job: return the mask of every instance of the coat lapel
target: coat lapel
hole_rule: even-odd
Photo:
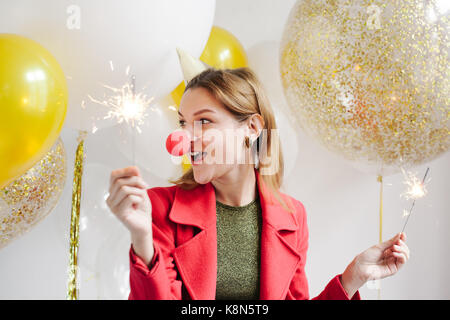
[[[200,231],[194,236],[191,228],[178,228],[177,239],[187,239],[179,242],[174,250],[174,258],[179,272],[188,292],[192,299],[199,299],[204,300],[215,299],[217,272],[217,239],[215,194],[213,185],[209,182],[192,190],[185,190],[177,188],[172,208],[169,214],[169,219],[178,224],[197,227]],[[284,209],[267,189],[257,170],[255,170],[262,211],[261,255],[260,294],[260,299],[284,299],[300,258],[295,249],[296,243],[296,231],[298,227],[292,214]]]
[[[176,242],[181,243],[174,249],[174,258],[179,271],[190,297],[194,300],[211,300],[215,299],[217,268],[217,248],[216,225],[216,214],[215,193],[212,184],[198,185],[194,190],[184,190],[180,188],[176,188],[176,192],[171,212],[169,214],[169,218],[175,223],[193,226],[199,228],[200,232],[193,236],[192,228],[178,228],[179,233],[188,233],[191,231],[187,236],[183,234],[177,234],[177,238],[182,240]],[[189,239],[189,235],[193,237]]]
[[[260,300],[276,300],[285,299],[289,286],[301,257],[296,250],[296,238],[298,235],[296,232],[299,228],[295,221],[294,214],[286,210],[282,206],[268,189],[258,172],[255,169],[261,202],[262,216],[263,221],[261,237],[261,259]]]

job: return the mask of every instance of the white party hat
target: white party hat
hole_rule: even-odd
[[[186,84],[194,77],[210,67],[210,66],[198,59],[194,57],[185,51],[179,48],[176,48],[178,55],[183,74],[184,78]]]

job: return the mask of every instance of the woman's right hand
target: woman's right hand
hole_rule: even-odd
[[[139,170],[136,166],[132,166],[111,171],[110,181],[109,195],[106,202],[112,212],[126,227],[130,232],[133,239],[138,239],[151,238],[152,232],[151,202],[147,194],[148,185],[141,177]]]

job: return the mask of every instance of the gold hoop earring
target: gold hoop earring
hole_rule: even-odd
[[[246,136],[244,140],[245,146],[248,148],[250,148],[250,140],[249,136]]]

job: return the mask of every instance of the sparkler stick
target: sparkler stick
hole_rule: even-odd
[[[417,183],[412,186],[412,192],[416,192],[416,194],[416,196],[413,195],[414,199],[411,207],[408,214],[407,219],[403,227],[402,232],[404,231],[407,224],[409,220],[409,218],[415,205],[416,199],[424,195],[424,190],[423,190],[426,177],[427,177],[429,171],[429,167],[428,166],[424,176],[421,184],[419,186]],[[417,194],[418,193],[419,191],[419,194]]]
[[[133,125],[131,135],[132,155],[132,163],[134,167],[136,165],[135,158],[135,129]],[[135,82],[136,78],[135,75],[132,75],[131,78],[131,87],[132,97],[132,101],[135,102],[136,98]]]

